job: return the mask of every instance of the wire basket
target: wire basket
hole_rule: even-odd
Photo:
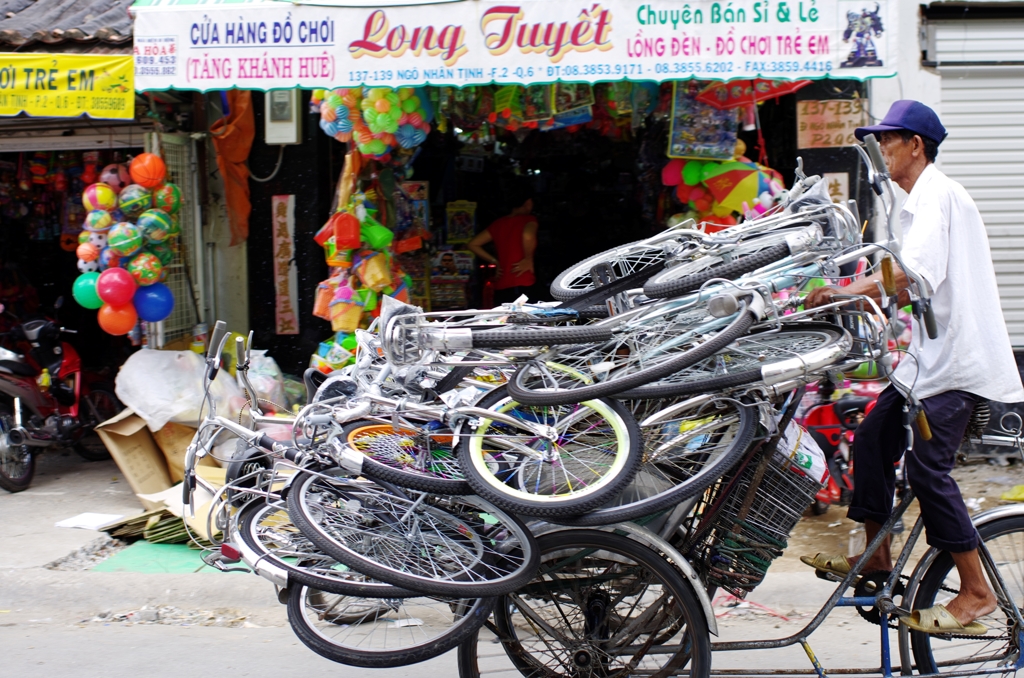
[[[698,513],[697,542],[692,552],[709,586],[717,586],[741,598],[760,584],[773,560],[781,556],[788,544],[788,536],[821,488],[819,483],[793,468],[791,460],[782,454],[774,451],[757,455],[745,466],[727,476],[708,493]]]

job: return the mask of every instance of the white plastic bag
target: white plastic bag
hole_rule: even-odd
[[[287,408],[283,375],[275,360],[267,355],[265,350],[252,350],[248,378],[256,392],[256,397],[284,408]],[[244,388],[240,375],[238,375],[238,387]]]
[[[168,421],[197,427],[203,396],[205,362],[202,357],[190,351],[141,350],[130,356],[118,373],[115,384],[116,396],[128,407],[145,420],[151,431],[160,430]],[[211,386],[210,393],[217,407],[217,414],[236,420],[239,410],[244,403],[241,391],[223,368]]]
[[[823,484],[827,482],[829,475],[825,455],[813,438],[805,429],[791,420],[779,441],[777,451],[793,461],[791,469]]]

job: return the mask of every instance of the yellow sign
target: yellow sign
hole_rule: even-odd
[[[94,118],[110,118],[132,119],[135,115],[134,71],[133,56],[127,55],[32,54],[0,54],[0,116],[10,116],[24,112],[33,116],[62,117],[77,117],[84,113]]]

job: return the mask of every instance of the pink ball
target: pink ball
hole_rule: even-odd
[[[122,268],[109,268],[101,273],[97,281],[97,295],[107,304],[120,307],[130,303],[137,288],[136,281],[128,271]]]
[[[130,174],[128,168],[123,164],[111,164],[104,167],[100,175],[100,182],[105,183],[118,195],[124,187],[132,183]]]

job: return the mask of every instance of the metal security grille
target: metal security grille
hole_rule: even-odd
[[[167,167],[168,179],[180,188],[182,199],[182,206],[177,215],[180,228],[178,239],[178,251],[172,263],[168,268],[168,277],[165,283],[174,295],[175,305],[171,315],[163,323],[163,337],[165,342],[190,334],[198,320],[196,310],[200,300],[199,291],[194,273],[198,269],[195,215],[196,196],[195,187],[194,141],[186,134],[155,133],[147,137],[147,150],[153,150],[157,145]]]

